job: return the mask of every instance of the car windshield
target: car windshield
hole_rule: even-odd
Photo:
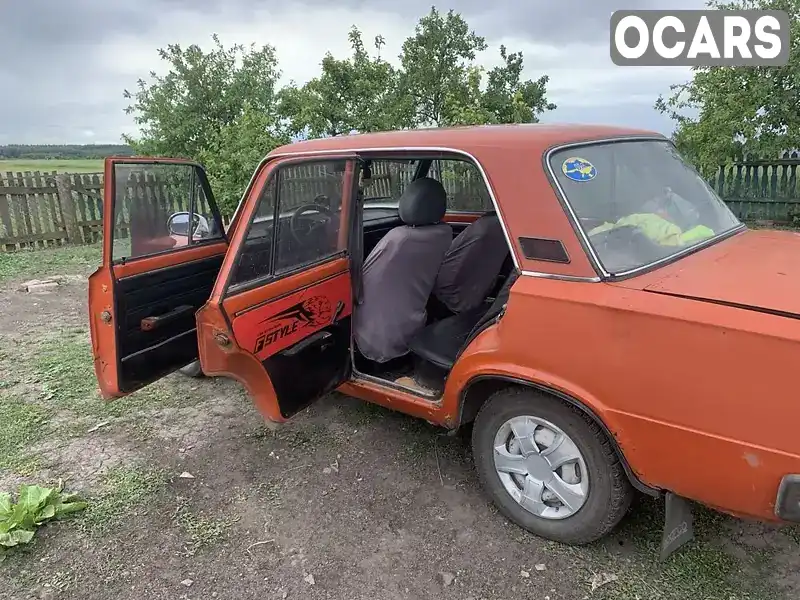
[[[721,235],[739,226],[740,222],[700,175],[681,158],[670,142],[656,140],[606,142],[560,150],[552,153],[550,159],[551,168],[592,247],[606,271],[612,274],[621,274],[654,263]]]

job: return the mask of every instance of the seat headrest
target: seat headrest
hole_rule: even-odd
[[[399,200],[399,216],[406,225],[413,226],[420,226],[437,224],[441,221],[445,214],[447,206],[447,196],[443,185],[435,179],[424,177],[412,181],[405,189]]]

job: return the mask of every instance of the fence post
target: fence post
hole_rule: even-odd
[[[76,205],[72,195],[72,186],[68,174],[58,174],[56,177],[56,184],[59,202],[66,232],[68,243],[79,244],[83,243],[80,228],[78,224]]]

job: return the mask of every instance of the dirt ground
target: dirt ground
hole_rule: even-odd
[[[474,476],[467,435],[450,436],[428,424],[334,393],[284,425],[271,427],[258,415],[238,383],[173,375],[125,399],[107,404],[98,399],[89,356],[85,277],[97,262],[96,248],[41,251],[11,258],[0,256],[0,490],[14,491],[20,482],[51,483],[64,478],[67,490],[81,492],[91,504],[83,515],[43,527],[29,547],[10,553],[0,567],[0,599],[172,599],[327,598],[340,600],[434,598],[473,600],[506,598],[567,599],[691,599],[695,600],[796,599],[800,596],[800,531],[742,522],[698,508],[697,539],[662,566],[657,561],[661,506],[641,498],[613,537],[586,548],[570,548],[536,538],[503,519],[487,500]],[[81,275],[41,294],[18,292],[19,281],[48,274]]]

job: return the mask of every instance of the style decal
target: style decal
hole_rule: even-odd
[[[233,329],[238,345],[252,352],[259,360],[263,360],[294,345],[316,332],[332,324],[335,320],[349,316],[352,309],[351,287],[349,272],[344,272],[281,297],[269,301],[237,315],[233,320]]]
[[[253,352],[257,354],[269,345],[288,335],[294,334],[300,329],[310,326],[324,326],[330,324],[332,315],[331,301],[325,296],[317,295],[305,300],[262,321],[266,323],[267,327],[257,338]]]

